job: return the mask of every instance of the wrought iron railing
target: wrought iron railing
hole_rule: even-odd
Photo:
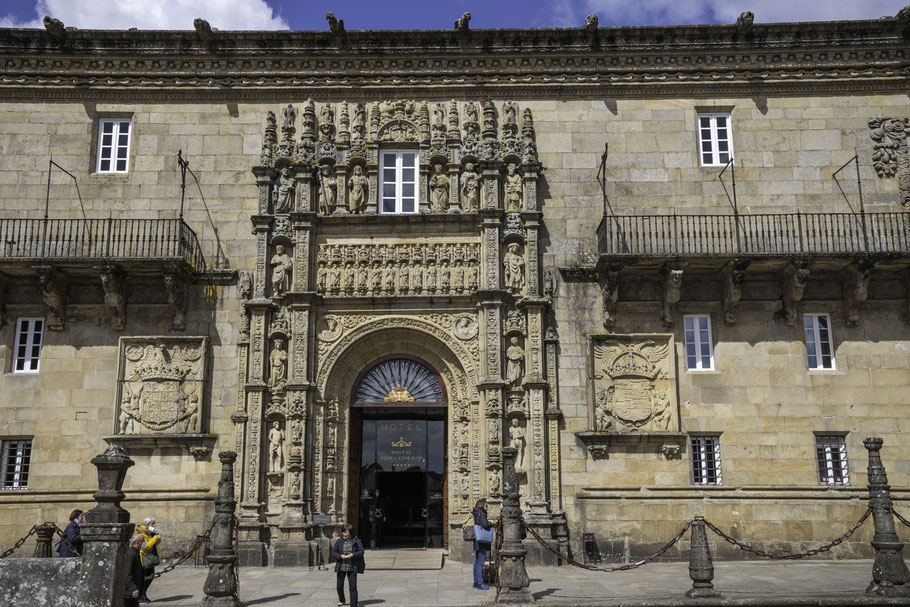
[[[202,272],[207,268],[196,234],[180,219],[0,219],[0,261],[22,260],[135,262],[140,261],[167,261],[181,263],[188,270]]]
[[[720,215],[605,215],[597,230],[599,253],[613,256],[738,256],[883,254],[910,254],[910,213],[895,212],[854,214],[848,213],[797,213],[792,214]]]

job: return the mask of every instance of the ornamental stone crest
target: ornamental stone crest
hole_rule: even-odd
[[[880,178],[884,178],[897,176],[899,186],[901,203],[904,208],[910,208],[910,155],[907,138],[910,127],[910,119],[906,118],[880,117],[874,117],[869,121],[870,135],[873,141],[873,149],[872,162],[877,174]]]
[[[119,376],[117,395],[116,434],[174,433],[183,434],[201,433],[206,365],[207,337],[132,337],[120,339]]]
[[[595,431],[624,433],[646,431],[678,431],[677,395],[676,391],[673,336],[664,334],[633,334],[633,335],[592,336],[590,355],[592,367],[594,410],[593,424]]]

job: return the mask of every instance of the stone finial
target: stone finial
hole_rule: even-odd
[[[584,31],[588,33],[596,33],[599,27],[599,18],[596,14],[592,14],[587,16],[583,27]]]
[[[714,568],[706,533],[704,518],[697,515],[691,525],[690,556],[689,567],[690,577],[693,582],[693,587],[684,594],[689,598],[714,598],[722,596],[713,587]]]
[[[454,22],[454,28],[457,33],[461,36],[467,35],[469,32],[469,22],[471,18],[471,12],[465,12],[461,17]]]
[[[93,458],[91,462],[97,469],[99,488],[93,495],[98,505],[86,512],[86,519],[91,523],[128,523],[130,518],[129,512],[119,506],[125,497],[122,488],[128,468],[134,465],[134,461],[128,457],[122,447],[116,444],[112,444],[102,453]]]
[[[903,544],[897,535],[892,511],[893,505],[886,472],[880,456],[880,451],[883,445],[883,438],[866,438],[863,442],[868,452],[867,474],[869,493],[869,507],[872,511],[874,526],[874,533],[871,544],[875,552],[872,574],[872,580],[866,590],[866,594],[878,596],[897,597],[910,597],[910,574],[902,556]]]
[[[752,33],[754,26],[754,13],[747,11],[740,14],[735,23],[737,28],[740,33],[747,34]]]
[[[325,16],[330,28],[331,33],[335,35],[341,35],[345,32],[344,25],[344,21],[336,18],[332,12],[327,12]]]
[[[63,37],[66,32],[65,27],[62,21],[46,15],[43,20],[43,24],[50,35],[54,37]]]

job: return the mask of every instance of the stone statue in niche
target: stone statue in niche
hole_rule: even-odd
[[[505,288],[514,293],[520,293],[524,286],[524,267],[525,263],[523,258],[519,253],[519,245],[515,243],[508,244],[507,252],[503,258]]]
[[[331,165],[325,164],[319,168],[319,178],[320,194],[319,201],[321,209],[324,214],[332,214],[335,209],[337,201],[337,182],[335,176],[331,173]]]
[[[481,175],[475,169],[473,163],[467,163],[464,172],[461,177],[462,202],[463,210],[468,211],[472,211],[479,208],[480,191],[480,185]]]
[[[369,186],[367,177],[363,173],[363,169],[361,165],[356,165],[349,180],[349,201],[348,199],[349,211],[353,214],[360,214],[364,211]]]
[[[191,392],[184,394],[183,407],[180,414],[180,419],[183,423],[182,429],[184,433],[199,433],[199,396],[195,393],[195,386],[189,385],[186,388]]]
[[[272,268],[272,278],[273,296],[281,296],[290,290],[292,266],[292,261],[290,257],[286,252],[284,246],[279,244],[275,249],[275,253],[270,260],[270,264]]]
[[[268,467],[269,473],[278,473],[284,470],[284,433],[280,426],[279,422],[275,421],[272,425],[268,433],[269,451],[269,465]]]
[[[516,470],[520,471],[524,469],[524,458],[526,442],[526,437],[525,430],[520,425],[518,419],[513,418],[509,430],[510,441],[509,446],[517,449],[516,464],[515,462]]]
[[[523,187],[521,175],[516,172],[517,167],[513,162],[508,165],[504,186],[505,200],[505,210],[511,212],[516,211],[520,211],[522,206],[522,199]]]
[[[520,384],[523,373],[524,359],[525,356],[523,348],[519,345],[517,336],[510,337],[510,345],[506,351],[507,364],[506,371],[506,379],[511,382],[512,386],[516,386]]]
[[[287,353],[284,347],[284,340],[279,338],[274,340],[273,347],[269,357],[270,368],[269,385],[271,388],[278,389],[282,388],[286,382],[287,360]]]
[[[430,180],[431,200],[432,204],[431,211],[437,213],[446,211],[448,205],[450,184],[448,176],[444,172],[444,166],[441,162],[434,165],[433,174]]]
[[[357,103],[354,108],[354,112],[352,128],[354,135],[354,141],[362,141],[366,139],[366,110],[364,104],[360,103]]]
[[[291,210],[293,203],[293,199],[295,188],[295,184],[294,180],[291,176],[288,168],[283,168],[280,174],[278,187],[276,193],[274,208],[274,213],[287,213]]]
[[[282,111],[282,130],[286,131],[290,130],[294,128],[294,124],[296,120],[296,109],[289,103]]]
[[[612,423],[606,408],[606,394],[604,394],[603,398],[599,397],[595,406],[594,421],[594,427],[595,431],[602,432],[608,431]]]

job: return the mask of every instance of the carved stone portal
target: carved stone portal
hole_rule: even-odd
[[[119,368],[114,434],[200,434],[203,414],[206,365],[207,337],[132,337],[120,339]]]
[[[590,353],[593,400],[593,429],[599,432],[677,432],[679,428],[676,383],[675,347],[672,334],[629,334],[631,335],[592,336]]]

